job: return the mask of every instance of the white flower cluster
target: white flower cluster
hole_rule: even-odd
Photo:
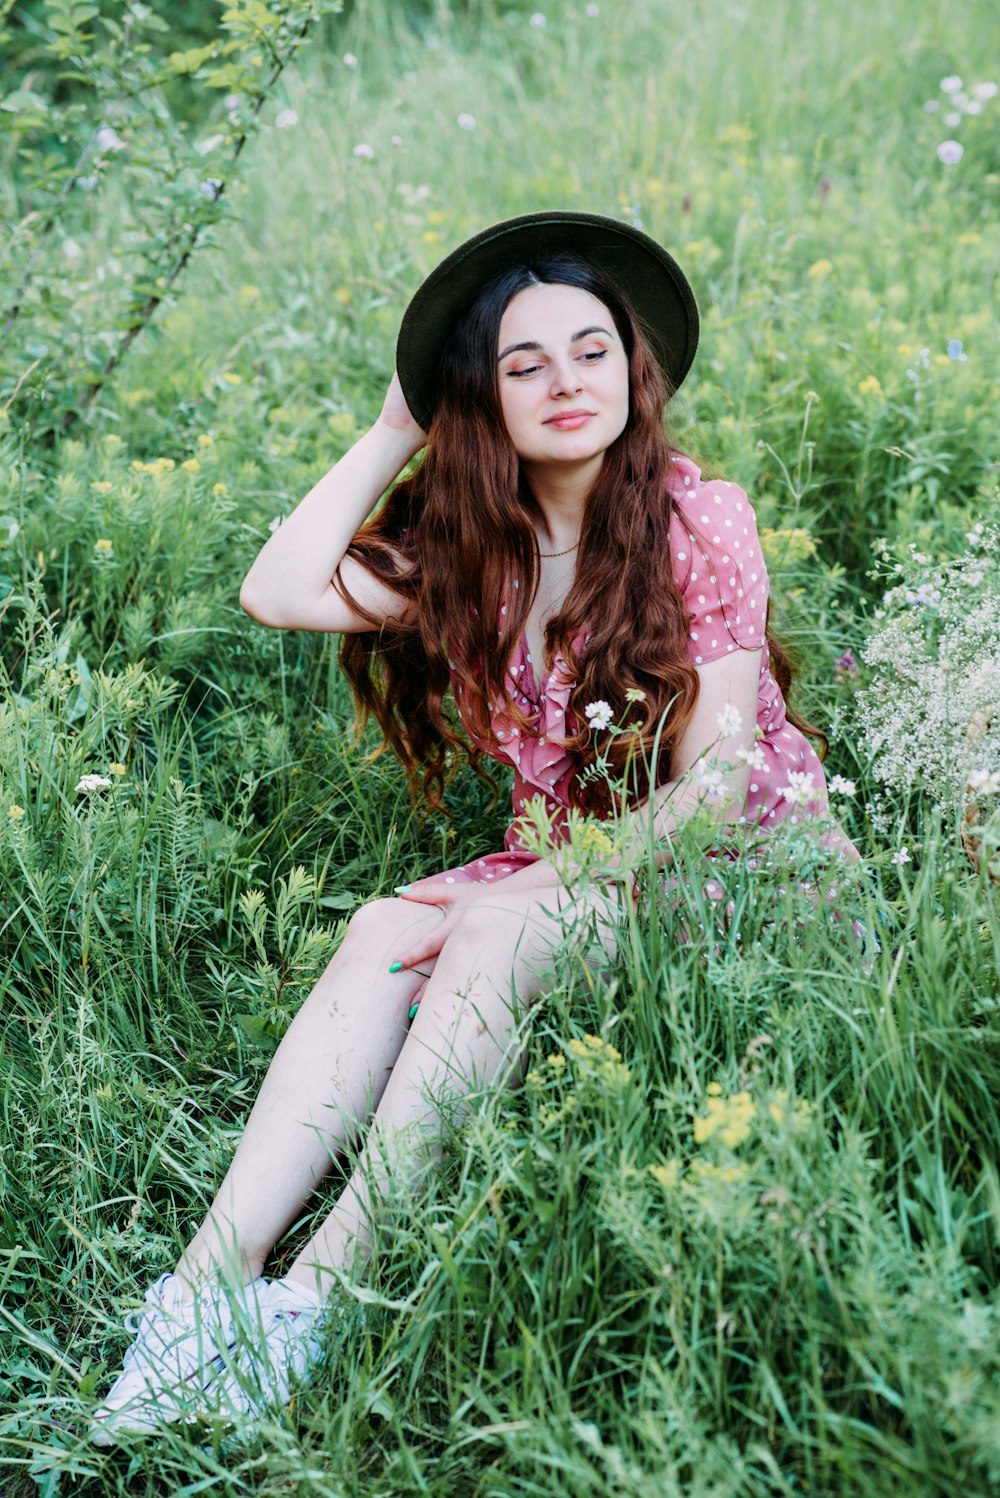
[[[972,551],[954,560],[936,565],[916,552],[894,568],[895,581],[875,615],[875,627],[862,654],[873,675],[869,685],[857,695],[860,736],[876,777],[885,786],[884,802],[913,791],[928,793],[938,814],[947,815],[960,807],[968,788],[987,795],[1000,785],[1000,529],[979,524],[966,535]]]

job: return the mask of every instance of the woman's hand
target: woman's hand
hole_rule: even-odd
[[[437,958],[455,927],[463,909],[481,899],[486,891],[491,891],[497,886],[474,883],[449,884],[436,880],[424,880],[399,891],[400,897],[412,903],[433,906],[441,910],[444,918],[414,945],[396,956],[400,969],[410,969]]]
[[[427,435],[412,416],[403,393],[398,374],[394,373],[383,403],[382,409],[376,423],[397,433],[402,433],[409,437],[413,445],[411,450],[415,453],[426,444]]]

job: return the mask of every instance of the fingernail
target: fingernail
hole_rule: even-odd
[[[398,894],[404,893],[410,890],[411,886],[410,884],[405,884],[394,887],[394,892]]]
[[[394,974],[402,970],[403,964],[399,961],[394,961],[390,966],[388,970],[390,974]]]
[[[420,1006],[419,1007],[419,1002],[412,1004],[409,1010],[409,1019],[412,1021],[415,1017]]]

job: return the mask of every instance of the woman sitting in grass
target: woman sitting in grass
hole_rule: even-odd
[[[123,1371],[94,1418],[95,1441],[220,1411],[228,1418],[282,1401],[320,1356],[341,1277],[362,1275],[370,1249],[370,1186],[390,1164],[410,1175],[433,1154],[439,1119],[432,1100],[518,1077],[513,1039],[520,1012],[543,992],[568,923],[585,927],[611,952],[625,884],[614,873],[575,889],[528,842],[525,816],[540,797],[556,844],[563,838],[569,807],[617,818],[645,849],[651,831],[667,864],[670,832],[700,807],[761,836],[786,818],[811,823],[833,857],[858,855],[828,815],[822,764],[786,702],[788,663],[767,629],[768,583],[751,505],[736,484],[706,480],[695,463],[671,447],[662,424],[664,405],[688,372],[697,343],[697,313],[689,285],[670,256],[647,235],[615,221],[574,213],[542,213],[495,225],[451,254],[417,292],[402,323],[394,378],[377,421],[268,540],[244,581],[240,603],[263,624],[344,634],[342,658],[362,713],[375,714],[389,743],[435,806],[455,751],[489,755],[514,769],[514,815],[502,850],[374,900],[353,916],[342,945],[278,1048],[218,1197],[178,1265],[150,1288]],[[360,1125],[369,1131],[356,1168],[332,1210],[281,1280],[260,1279],[269,1253]],[[626,794],[614,805],[608,779],[585,773],[601,753]],[[613,719],[627,719],[632,733],[608,733]],[[396,482],[420,448],[420,467]],[[445,702],[450,687],[463,736]]]

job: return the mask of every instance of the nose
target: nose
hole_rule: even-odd
[[[551,366],[550,375],[550,394],[554,399],[560,396],[577,394],[582,388],[582,380],[579,367],[574,360],[567,358],[563,360],[554,360]]]

